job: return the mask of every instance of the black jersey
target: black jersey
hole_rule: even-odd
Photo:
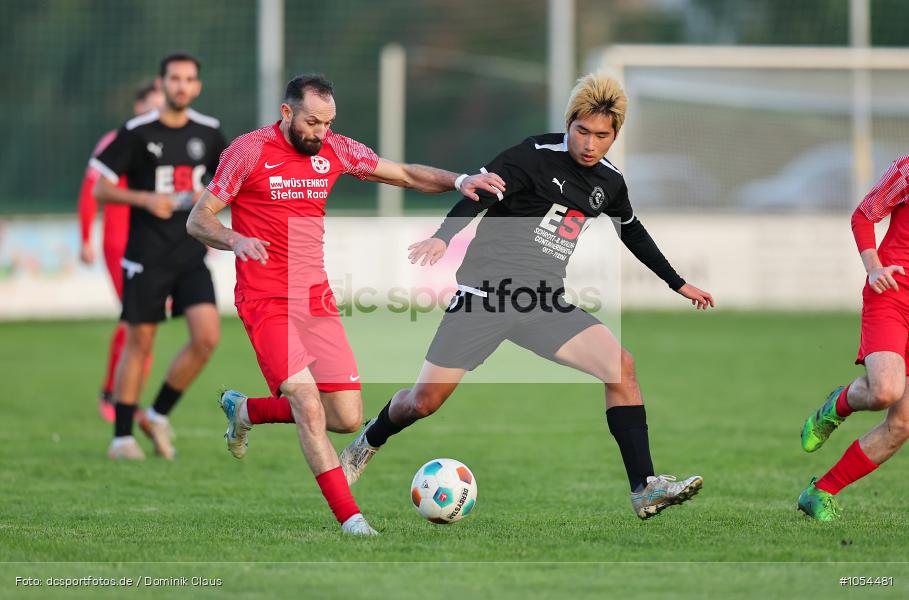
[[[554,133],[530,137],[520,144],[506,150],[485,166],[483,170],[498,174],[506,182],[506,191],[498,196],[479,190],[480,202],[464,198],[455,206],[434,236],[447,242],[475,216],[487,209],[457,273],[458,284],[479,288],[484,283],[510,278],[517,282],[537,283],[541,280],[558,285],[565,276],[567,265],[581,234],[601,213],[613,219],[619,227],[621,239],[634,255],[677,291],[685,283],[668,263],[633,212],[624,178],[620,171],[605,158],[592,167],[580,165],[572,159],[567,150],[567,135]]]
[[[129,189],[178,194],[185,192],[192,193],[201,190],[215,171],[221,153],[226,145],[218,120],[188,109],[189,121],[181,128],[172,128],[162,124],[158,110],[134,117],[119,129],[114,140],[92,161],[92,165],[114,183],[120,175],[126,175]],[[186,223],[191,205],[187,202],[168,219],[160,219],[148,211],[134,207],[130,212],[130,228],[124,259],[143,265],[172,265],[178,267],[203,260],[206,250],[203,244],[186,233]]]

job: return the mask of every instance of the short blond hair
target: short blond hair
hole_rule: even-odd
[[[623,89],[617,80],[601,74],[590,73],[578,79],[571,93],[565,113],[566,129],[570,127],[571,123],[576,119],[589,117],[596,114],[611,115],[615,132],[618,133],[624,122],[627,105],[627,97]]]

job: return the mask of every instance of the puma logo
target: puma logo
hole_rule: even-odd
[[[559,182],[558,179],[554,178],[551,181],[559,187],[561,193],[563,194],[563,186],[566,180]]]
[[[147,150],[154,155],[159,159],[162,157],[163,149],[163,143],[159,143],[149,142],[147,145]]]

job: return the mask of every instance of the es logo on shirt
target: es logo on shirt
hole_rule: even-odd
[[[320,174],[325,174],[329,172],[330,168],[330,164],[329,160],[321,156],[316,155],[310,157],[312,166],[315,171]]]

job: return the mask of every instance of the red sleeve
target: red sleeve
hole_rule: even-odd
[[[876,244],[874,222],[868,219],[862,211],[861,207],[857,207],[852,216],[851,223],[853,233],[858,249],[860,253],[868,249],[872,249],[876,248]]]
[[[83,243],[91,241],[93,223],[97,212],[97,202],[93,195],[93,190],[99,176],[98,172],[91,168],[87,168],[80,189],[78,199],[78,208],[81,238]],[[106,133],[98,142],[92,153],[92,157],[96,156],[107,147],[116,135],[116,129]]]
[[[378,161],[378,156],[372,149],[362,143],[342,135],[331,133],[325,139],[340,160],[347,174],[352,175],[360,179],[365,179],[375,171]]]
[[[877,183],[861,202],[858,208],[871,223],[877,223],[890,213],[898,205],[906,201],[909,190],[907,183],[909,179],[909,156],[903,156],[892,163]]]
[[[210,192],[224,202],[230,204],[237,195],[246,179],[255,167],[260,157],[265,140],[262,136],[256,136],[256,131],[236,138],[222,153],[216,170],[212,180],[207,187]]]
[[[91,237],[93,224],[97,210],[97,203],[93,195],[93,189],[98,177],[98,173],[92,169],[87,169],[83,178],[78,200],[78,208],[81,237],[82,242],[86,243],[91,241]]]

